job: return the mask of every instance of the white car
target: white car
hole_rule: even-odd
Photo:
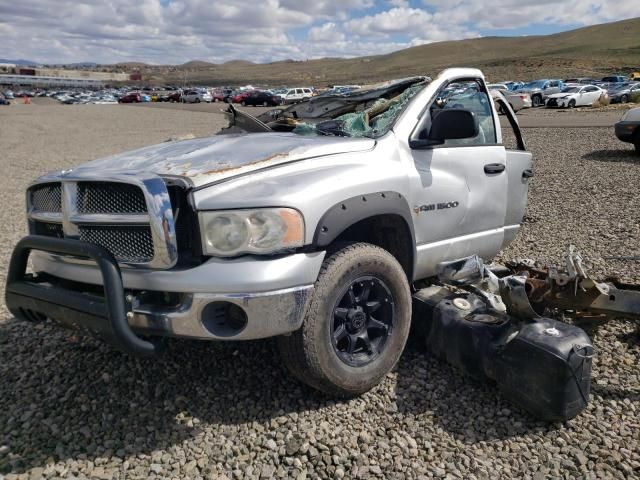
[[[192,90],[188,90],[183,93],[181,99],[183,103],[199,103],[203,102],[210,103],[213,101],[213,97],[209,92],[205,91]]]
[[[295,87],[297,88],[291,88],[279,95],[283,98],[283,103],[295,103],[311,97],[313,96],[313,91],[309,88]]]
[[[508,90],[507,86],[503,84],[488,84],[487,86],[490,91],[500,91],[507,100],[514,112],[517,112],[523,109],[532,107],[532,103],[531,96],[527,93],[518,93]],[[499,113],[504,113],[501,106],[498,106]]]
[[[579,106],[592,106],[599,98],[607,96],[606,90],[593,85],[570,85],[565,87],[558,93],[549,95],[546,100],[546,107],[554,107],[573,108]]]

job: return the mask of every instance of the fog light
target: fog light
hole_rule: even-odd
[[[240,333],[247,326],[247,316],[245,312],[241,307],[229,302],[212,302],[205,307],[201,314],[201,320],[204,327],[208,331],[213,335],[219,337],[232,337]]]

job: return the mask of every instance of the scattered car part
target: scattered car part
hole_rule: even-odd
[[[582,258],[573,246],[569,246],[565,258],[565,265],[563,269],[553,266],[545,266],[529,260],[516,260],[506,265],[514,274],[523,278],[526,294],[532,308],[539,316],[547,310],[561,310],[577,317],[585,317],[606,320],[625,317],[636,319],[640,317],[640,287],[622,283],[615,279],[602,282],[597,281],[585,271]]]
[[[586,333],[578,327],[543,316],[558,311],[578,317],[604,320],[616,318],[640,319],[640,287],[614,281],[598,282],[586,273],[582,258],[573,246],[568,246],[564,268],[544,266],[530,260],[517,260],[502,266],[486,267],[478,256],[440,263],[437,276],[441,283],[418,290],[414,295],[414,317],[422,324],[429,350],[472,376],[496,381],[505,396],[541,419],[553,421],[571,419],[587,406],[589,396],[591,361],[595,351]]]
[[[535,321],[526,321],[493,308],[479,295],[463,291],[453,291],[446,287],[433,286],[414,293],[414,317],[421,319],[425,322],[427,348],[433,353],[474,378],[493,381],[506,398],[542,420],[549,421],[563,421],[575,417],[587,406],[590,392],[591,366],[594,349],[586,333],[579,328],[550,318],[542,318]]]

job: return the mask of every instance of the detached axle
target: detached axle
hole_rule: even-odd
[[[614,279],[608,279],[604,282],[599,282],[585,272],[581,255],[570,245],[565,258],[565,268],[561,270],[553,266],[543,266],[529,260],[518,260],[508,263],[507,267],[514,275],[524,277],[526,295],[534,311],[541,315],[546,309],[555,309],[574,312],[576,317],[587,317],[605,320],[616,318],[629,318],[636,319],[640,317],[640,286],[622,283]]]

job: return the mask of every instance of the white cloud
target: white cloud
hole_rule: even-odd
[[[308,39],[312,42],[326,42],[335,43],[344,42],[345,38],[344,32],[338,31],[336,24],[332,22],[328,22],[320,26],[311,28],[308,34]]]
[[[533,2],[518,0],[494,0],[489,7],[485,0],[423,0],[420,8],[407,0],[215,0],[137,0],[0,0],[0,34],[3,57],[36,59],[45,62],[68,62],[93,61],[108,63],[139,60],[155,63],[181,63],[193,59],[221,62],[234,59],[243,59],[260,62],[290,58],[303,59],[324,56],[353,56],[377,54],[430,42],[472,37],[499,29],[519,29],[535,23],[562,25],[587,25],[640,15],[640,0],[540,0]]]

